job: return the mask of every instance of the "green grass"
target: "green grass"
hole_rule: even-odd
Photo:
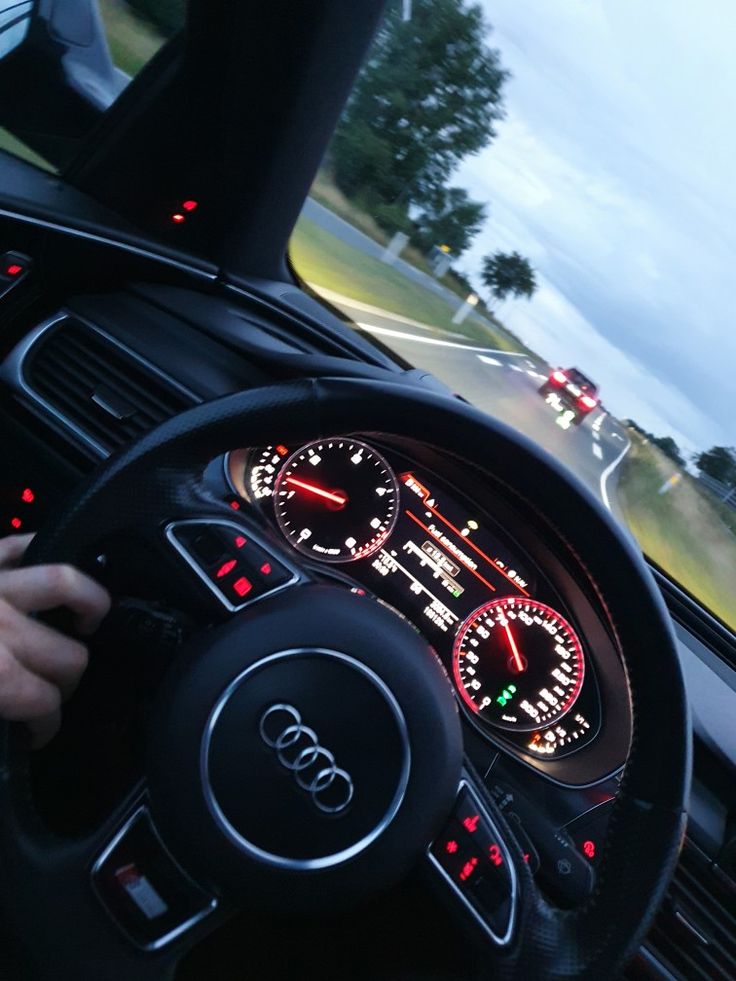
[[[375,305],[395,314],[419,321],[433,328],[438,335],[449,331],[462,334],[474,343],[511,351],[520,350],[517,343],[472,317],[459,326],[451,323],[456,308],[420,285],[409,280],[398,270],[349,245],[308,219],[302,217],[297,224],[290,243],[290,254],[295,267],[301,277],[316,286],[331,290],[358,301]]]
[[[55,173],[56,169],[48,162],[8,131],[0,127],[0,149],[8,152],[42,169]]]
[[[146,21],[137,16],[122,0],[100,0],[100,11],[104,23],[111,55],[115,65],[132,77],[148,62],[166,40]]]
[[[618,490],[618,499],[626,521],[647,556],[662,567],[688,591],[731,627],[736,629],[736,535],[730,525],[725,522],[718,504],[688,474],[683,474],[681,482],[661,496],[657,491],[676,468],[661,452],[634,432],[628,431],[633,445],[623,462]]]

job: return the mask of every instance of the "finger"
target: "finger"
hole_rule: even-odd
[[[0,717],[10,721],[32,721],[53,715],[60,710],[61,696],[59,689],[46,679],[34,674],[19,663],[10,650],[3,645],[0,649]]]
[[[28,546],[33,538],[33,534],[25,534],[23,535],[12,535],[0,539],[0,568],[5,568],[12,567],[18,563],[24,554]]]
[[[23,668],[39,676],[59,688],[62,696],[67,699],[76,688],[87,664],[88,657],[86,646],[61,634],[44,624],[33,620],[18,611],[5,600],[0,600],[0,632],[4,645]]]
[[[111,601],[108,592],[93,580],[70,565],[60,564],[36,566],[23,569],[0,572],[0,596],[22,612],[39,612],[63,606],[72,610],[77,616],[77,628],[80,633],[87,634],[94,632],[109,610]]]
[[[31,735],[31,747],[34,751],[40,749],[53,739],[61,727],[61,711],[57,710],[47,716],[42,717],[26,723]]]

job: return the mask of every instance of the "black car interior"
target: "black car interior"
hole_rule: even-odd
[[[731,633],[642,557],[632,538],[577,479],[526,437],[473,408],[420,368],[403,363],[310,293],[287,260],[290,235],[381,15],[383,3],[330,0],[267,3],[191,0],[185,32],[167,44],[106,112],[91,113],[91,131],[35,144],[58,155],[58,177],[0,151],[0,528],[36,532],[28,562],[72,562],[106,584],[114,607],[91,645],[91,664],[55,741],[32,754],[19,724],[0,728],[0,977],[37,979],[286,978],[735,978],[736,972],[736,747],[733,737],[736,644]],[[554,694],[547,717],[510,715],[524,694],[503,686],[479,703],[473,648],[495,626],[475,614],[488,597],[553,637],[561,700],[574,685],[576,706],[558,726]],[[369,460],[385,477],[367,534],[296,529],[291,488],[334,458],[345,474]],[[344,518],[361,491],[346,476],[327,485],[325,514]],[[309,781],[302,774],[320,753],[328,763]],[[428,588],[427,562],[444,589],[439,600]],[[170,219],[190,199],[197,205],[182,224]]]

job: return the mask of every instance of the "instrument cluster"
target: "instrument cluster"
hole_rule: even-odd
[[[390,446],[379,448],[355,437],[333,437],[295,448],[281,445],[231,451],[225,468],[233,492],[256,505],[300,555],[328,572],[336,570],[395,609],[426,636],[444,662],[455,685],[461,710],[482,736],[529,758],[556,760],[581,750],[596,738],[603,721],[595,666],[580,628],[549,580],[515,543],[507,528],[484,510],[474,507],[458,490]]]

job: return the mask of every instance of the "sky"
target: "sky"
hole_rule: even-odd
[[[497,249],[516,249],[531,259],[540,287],[533,299],[508,301],[499,309],[500,318],[528,344],[555,365],[578,367],[599,382],[603,403],[620,418],[631,418],[657,435],[672,435],[687,453],[719,444],[736,445],[736,329],[732,321],[736,268],[736,59],[733,55],[736,9],[731,0],[488,0],[480,0],[494,31],[489,39],[512,74],[505,91],[506,119],[497,125],[497,139],[477,156],[466,159],[452,181],[490,205],[490,219],[459,264],[477,283],[481,257]]]

